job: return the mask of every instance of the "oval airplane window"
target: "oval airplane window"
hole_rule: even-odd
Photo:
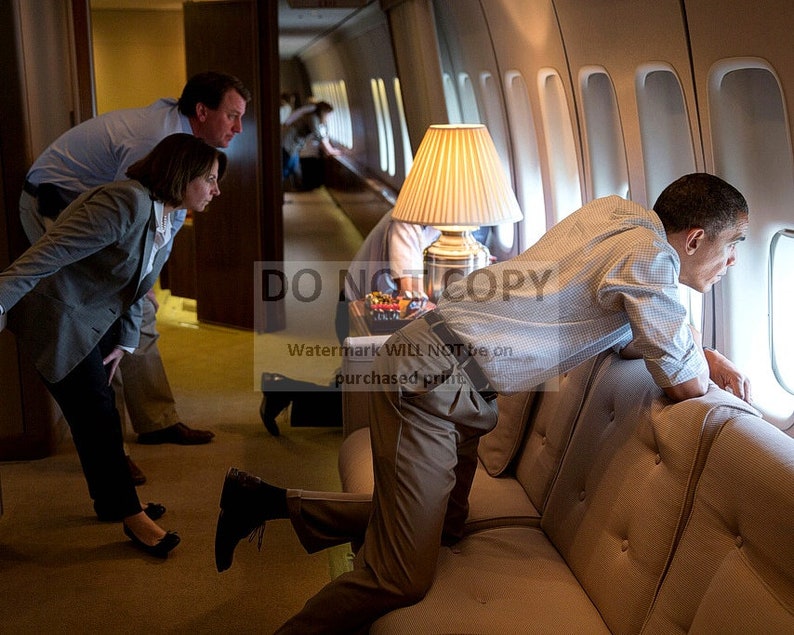
[[[709,71],[707,99],[714,172],[738,188],[746,198],[750,212],[750,226],[746,240],[738,247],[736,263],[714,291],[718,298],[716,314],[714,318],[716,341],[726,353],[753,381],[754,402],[768,420],[783,428],[791,425],[794,400],[790,371],[785,359],[790,332],[791,312],[786,310],[786,296],[791,294],[791,261],[788,257],[790,241],[785,230],[791,229],[791,210],[794,203],[794,164],[786,102],[779,77],[768,61],[760,58],[728,58],[716,62]],[[773,240],[775,262],[774,271],[770,260]]]
[[[689,120],[682,88],[677,75],[672,67],[663,63],[652,63],[640,66],[636,72],[635,82],[646,188],[647,207],[652,207],[662,190],[680,176],[697,171]],[[682,303],[687,309],[688,319],[698,330],[702,330],[703,295],[682,285],[679,290]]]
[[[386,127],[382,101],[377,79],[373,77],[370,81],[372,97],[375,112],[378,135],[379,164],[381,171],[386,172],[388,168],[388,152],[386,136]]]
[[[635,83],[646,186],[646,202],[651,207],[663,189],[680,176],[696,171],[695,158],[689,120],[681,84],[673,68],[666,64],[646,64],[637,69]]]
[[[400,128],[403,153],[403,160],[404,172],[403,176],[407,175],[413,163],[413,155],[404,109],[404,104],[402,94],[402,90],[399,78],[394,77],[394,89],[396,98]]]
[[[451,76],[446,71],[443,75],[443,87],[449,123],[455,124],[459,123],[463,123],[463,118],[460,105],[457,90]]]
[[[463,72],[458,75],[458,82],[461,108],[463,119],[462,123],[483,123],[481,120],[473,85],[468,74]]]
[[[510,150],[501,98],[501,88],[494,80],[493,76],[487,72],[481,72],[480,77],[480,86],[485,114],[485,122],[498,153],[506,176],[515,191],[515,185],[512,174],[510,162]],[[515,238],[515,224],[506,223],[492,227],[491,250],[492,254],[501,260],[516,254],[511,253]]]
[[[772,362],[774,374],[781,385],[787,392],[794,394],[794,335],[790,327],[791,316],[794,315],[794,296],[791,292],[792,271],[794,273],[794,230],[782,230],[773,237],[770,249],[770,323]]]
[[[538,240],[547,230],[544,194],[540,159],[536,129],[527,87],[523,77],[518,71],[507,71],[505,79],[506,106],[513,140],[512,149],[514,158],[516,195],[524,216],[523,220],[519,222],[518,243],[518,252],[524,251]]]
[[[579,77],[584,117],[584,143],[587,154],[586,170],[590,177],[592,198],[616,195],[630,199],[627,162],[622,128],[613,83],[605,69],[601,67],[585,67],[580,70]]]
[[[551,181],[551,193],[555,223],[581,207],[582,203],[577,155],[569,108],[562,80],[557,71],[551,68],[544,68],[538,72],[538,84],[547,159]]]

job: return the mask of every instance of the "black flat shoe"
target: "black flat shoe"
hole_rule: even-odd
[[[132,531],[126,524],[123,528],[125,534],[133,543],[137,547],[149,555],[163,559],[167,558],[168,554],[172,550],[179,544],[181,540],[179,536],[176,532],[170,531],[166,532],[165,536],[158,541],[155,545],[148,545],[142,542]]]
[[[248,536],[250,542],[256,538],[260,549],[267,520],[287,517],[286,490],[267,484],[260,479],[235,468],[230,468],[226,475],[220,501],[221,509],[217,524],[215,542],[215,557],[216,567],[219,572],[227,570],[232,564],[234,550],[241,539]]]
[[[281,433],[275,419],[289,404],[291,400],[289,396],[282,393],[263,393],[263,397],[260,406],[260,416],[267,431],[273,436],[278,437]]]
[[[146,506],[142,510],[151,520],[155,521],[161,518],[166,512],[166,507],[163,505],[158,503],[148,502]],[[119,514],[104,513],[97,511],[97,519],[103,522],[119,522],[123,520],[124,516]]]
[[[161,518],[166,512],[166,507],[163,505],[158,503],[148,502],[147,505],[143,510],[146,515],[152,520],[155,521]]]

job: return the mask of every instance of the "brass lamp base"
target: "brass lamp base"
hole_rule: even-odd
[[[426,271],[424,284],[426,293],[431,301],[435,303],[440,299],[445,288],[451,283],[464,277],[474,271],[488,265],[490,258],[490,254],[487,248],[473,237],[471,233],[471,228],[460,228],[438,227],[442,232],[441,236],[424,251],[424,256]]]

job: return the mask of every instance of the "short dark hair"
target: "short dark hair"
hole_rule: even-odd
[[[325,101],[320,101],[316,103],[315,110],[316,116],[322,116],[323,114],[332,112],[334,110],[332,105]]]
[[[734,187],[717,176],[705,173],[693,173],[681,177],[666,187],[659,196],[653,208],[661,220],[668,234],[691,229],[697,227],[704,229],[708,236],[715,236],[726,229],[735,226],[741,217],[748,214],[748,207],[744,196]]]
[[[217,110],[225,94],[230,90],[234,90],[248,103],[251,99],[251,93],[237,77],[228,74],[211,71],[207,71],[194,75],[188,80],[178,101],[178,110],[187,117],[195,117],[197,103],[202,103],[212,110]]]
[[[164,138],[143,158],[131,165],[126,172],[127,176],[140,182],[150,190],[153,199],[161,201],[166,204],[177,207],[182,203],[188,184],[194,179],[209,173],[215,160],[218,160],[218,180],[222,178],[226,168],[227,158],[225,154],[196,137],[185,133],[175,133]]]

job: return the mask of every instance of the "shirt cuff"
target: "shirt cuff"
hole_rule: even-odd
[[[115,347],[124,351],[129,354],[133,354],[135,352],[135,348],[119,345]]]

